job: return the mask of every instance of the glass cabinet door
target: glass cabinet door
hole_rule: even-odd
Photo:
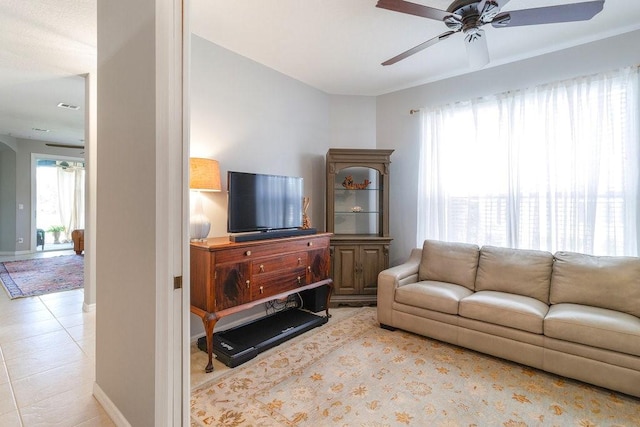
[[[336,174],[334,186],[334,234],[380,235],[381,226],[382,180],[379,172],[371,168],[358,166],[343,169]]]

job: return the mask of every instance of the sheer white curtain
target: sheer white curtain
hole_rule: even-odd
[[[604,255],[638,255],[640,137],[640,99],[638,66],[626,69],[458,103],[423,111],[423,136],[419,177],[418,226],[417,244],[421,246],[425,238],[553,251],[564,250]]]
[[[65,232],[68,239],[71,239],[71,232],[76,229],[84,229],[84,203],[85,173],[84,168],[72,164],[70,168],[63,168],[59,167],[57,172],[58,180],[58,198],[60,219],[65,228]]]

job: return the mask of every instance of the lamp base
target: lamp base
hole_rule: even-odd
[[[195,214],[190,217],[190,234],[191,240],[202,241],[208,236],[211,226],[211,224],[207,217],[203,214]]]

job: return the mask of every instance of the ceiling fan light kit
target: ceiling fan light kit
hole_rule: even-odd
[[[382,65],[390,65],[421,51],[459,32],[463,32],[469,65],[473,69],[481,68],[490,62],[485,32],[480,27],[490,23],[494,28],[500,28],[557,23],[583,21],[589,20],[603,10],[605,0],[595,0],[577,3],[501,12],[503,8],[510,0],[456,0],[452,2],[446,11],[402,0],[378,0],[376,7],[393,11],[441,21],[448,27],[449,31],[420,44],[382,63]]]
[[[477,31],[468,33],[465,37],[465,43],[469,65],[471,69],[475,70],[480,69],[489,63],[490,59],[488,49],[485,33],[483,29],[478,29]]]

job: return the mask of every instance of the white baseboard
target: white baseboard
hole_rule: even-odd
[[[88,304],[84,302],[83,303],[83,312],[91,312],[95,311],[96,307],[96,303]]]
[[[109,398],[102,390],[98,384],[94,382],[93,389],[93,394],[96,399],[102,406],[105,411],[117,427],[131,427],[131,425],[124,416],[115,405]]]
[[[0,252],[0,256],[16,256],[30,254],[34,253],[35,252],[28,250],[24,250],[26,251],[14,251],[4,252]]]

